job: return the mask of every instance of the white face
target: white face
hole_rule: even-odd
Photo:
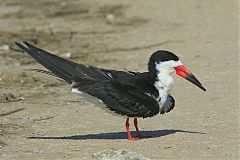
[[[159,93],[159,98],[161,99],[160,108],[163,106],[174,85],[174,81],[171,75],[175,70],[175,67],[182,65],[181,61],[180,60],[176,61],[172,60],[171,61],[161,62],[158,65],[156,62],[156,70],[158,71],[157,76],[158,80],[156,81],[154,85],[158,91]]]
[[[179,59],[178,61],[170,60],[171,61],[162,62],[158,63],[160,64],[156,63],[156,69],[159,73],[161,72],[165,72],[169,73],[169,74],[174,72],[175,71],[175,67],[182,65],[181,61]]]

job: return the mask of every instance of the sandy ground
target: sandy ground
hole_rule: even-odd
[[[134,151],[153,159],[224,159],[234,160],[240,158],[239,143],[239,95],[238,90],[239,86],[238,25],[238,0],[205,0],[201,1],[193,0],[173,1],[163,0],[147,1],[143,0],[135,1],[83,1],[64,1],[56,0],[52,1],[12,0],[5,1],[1,0],[0,7],[0,154],[0,160],[65,159],[90,159],[92,154],[101,151],[111,149],[122,149]],[[102,67],[124,70],[145,71],[148,58],[155,50],[166,49],[177,53],[181,58],[183,62],[201,81],[208,91],[206,93],[181,78],[175,77],[176,85],[173,95],[176,101],[176,108],[171,112],[167,114],[148,119],[140,119],[139,123],[143,135],[149,135],[153,137],[137,141],[128,141],[125,132],[124,123],[125,119],[110,115],[92,104],[78,99],[76,95],[71,94],[68,86],[52,77],[38,73],[26,71],[28,68],[42,68],[28,56],[22,53],[14,46],[13,42],[24,40],[31,42],[53,53],[80,63]],[[13,114],[9,112],[19,110]]]

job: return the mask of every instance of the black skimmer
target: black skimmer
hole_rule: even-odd
[[[36,70],[36,71],[45,73],[59,78],[67,82],[71,86],[72,92],[82,95],[84,94],[95,97],[102,103],[104,104],[105,108],[116,113],[128,117],[125,124],[129,141],[130,140],[136,140],[142,138],[139,131],[137,118],[145,118],[157,115],[158,113],[163,114],[172,110],[175,105],[175,100],[171,95],[171,91],[174,85],[174,81],[172,75],[172,73],[176,72],[176,74],[184,78],[197,86],[203,90],[206,91],[206,90],[194,75],[186,68],[182,64],[178,57],[174,53],[164,50],[157,51],[150,56],[148,67],[148,71],[143,73],[135,72],[128,72],[98,68],[75,63],[52,54],[42,49],[36,47],[27,42],[23,42],[25,46],[16,42],[16,45],[26,52],[39,63],[49,70]],[[134,124],[137,137],[135,138],[131,136],[129,124],[129,118],[134,118]]]

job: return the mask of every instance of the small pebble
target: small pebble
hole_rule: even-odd
[[[2,45],[4,46],[0,46],[0,50],[6,51],[9,50],[9,45]]]
[[[115,16],[112,14],[107,14],[106,16],[107,22],[112,24],[114,22]]]
[[[152,160],[149,158],[147,158],[143,156],[142,155],[135,152],[123,150],[108,149],[110,150],[107,150],[93,154],[92,156],[92,160],[131,160],[129,159],[136,160]]]

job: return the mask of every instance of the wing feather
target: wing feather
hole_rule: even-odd
[[[95,81],[104,80],[109,80],[113,78],[117,78],[135,75],[137,73],[133,72],[128,72],[112,70],[103,69],[91,66],[86,66],[82,64],[78,64],[69,60],[59,57],[48,52],[42,49],[36,47],[29,43],[24,41],[25,46],[21,44],[16,42],[15,44],[24,51],[26,52],[34,59],[43,66],[49,70],[49,72],[41,72],[46,74],[55,76],[55,75],[69,83],[75,82],[81,80]],[[51,71],[54,74],[50,74]]]
[[[92,85],[88,86],[80,86],[79,90],[80,90],[98,98],[105,104],[108,109],[122,115],[125,115],[129,117],[142,117],[144,118],[151,117],[159,113],[159,106],[157,102],[152,96],[144,94],[144,91],[139,89],[138,87],[124,83],[120,85],[121,81],[117,82],[114,82],[119,80],[110,80],[112,81],[96,83]]]

